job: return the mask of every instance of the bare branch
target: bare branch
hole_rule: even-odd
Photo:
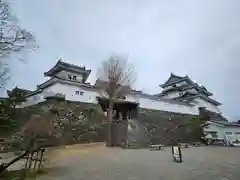
[[[4,64],[3,63],[4,60],[9,60],[9,58],[5,58],[14,55],[14,58],[16,58],[20,60],[24,60],[25,56],[25,50],[32,50],[38,47],[37,46],[34,36],[28,31],[19,27],[14,16],[11,15],[9,6],[5,1],[1,0],[0,1],[0,90],[4,86],[9,77],[8,76],[9,68]]]
[[[0,89],[3,88],[6,82],[9,78],[8,74],[9,70],[7,66],[0,61]]]
[[[130,91],[132,86],[136,79],[135,73],[133,69],[129,65],[127,61],[127,60],[115,55],[116,56],[110,56],[107,60],[103,61],[98,73],[98,79],[97,83],[98,88],[102,91],[107,95],[109,99],[119,99],[117,98],[124,95]]]
[[[13,19],[17,19],[10,15],[10,9],[7,3],[1,0],[0,1],[0,58],[2,58],[13,53],[19,52],[26,48],[30,49],[33,48],[33,49],[38,47],[37,46],[34,38],[32,34],[24,29],[20,28]]]

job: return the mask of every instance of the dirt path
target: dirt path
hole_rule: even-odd
[[[89,145],[88,146],[76,145],[51,151],[51,156],[52,158],[50,172],[38,178],[40,180],[69,180],[67,179],[76,180],[87,179],[96,180],[100,179],[109,180],[124,180],[129,179],[144,180],[148,179],[155,180],[174,180],[180,179],[189,180],[193,179],[206,180],[218,180],[224,179],[239,180],[240,174],[240,155],[239,157],[240,148],[214,147],[204,147],[183,149],[183,158],[184,162],[180,164],[172,162],[171,149],[167,148],[163,151],[150,151],[146,149],[136,150],[125,150],[117,148],[107,148],[102,144]]]

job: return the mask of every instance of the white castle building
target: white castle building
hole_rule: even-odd
[[[124,107],[130,104],[133,104],[141,108],[177,113],[192,115],[200,115],[200,109],[202,108],[216,115],[223,116],[219,108],[221,104],[210,96],[214,95],[203,86],[201,86],[191,80],[188,76],[181,77],[171,73],[170,78],[163,84],[159,86],[164,89],[160,94],[152,95],[144,93],[140,91],[131,90],[123,99],[119,100],[121,104],[125,102]],[[48,98],[59,94],[65,98],[65,100],[79,102],[96,104],[101,102],[99,100],[101,96],[98,87],[99,80],[98,79],[94,85],[86,82],[92,70],[86,68],[60,61],[58,61],[55,66],[48,71],[44,73],[45,76],[50,77],[47,81],[37,86],[36,90],[32,91],[22,90],[26,95],[26,101],[17,107],[21,108],[37,104],[44,101]],[[216,120],[207,121],[204,127],[204,132],[213,139],[223,140],[229,144],[233,144],[234,141],[240,141],[240,125],[238,124],[229,122],[225,120],[216,118]]]
[[[154,95],[147,94],[140,91],[133,90],[128,93],[123,101],[135,103],[141,108],[151,109],[179,113],[197,115],[199,114],[199,108],[203,107],[210,111],[221,114],[219,107],[221,104],[217,101],[210,97],[212,94],[206,88],[195,83],[187,76],[183,77],[177,76],[172,73],[169,79],[163,84],[159,86],[163,88],[163,90],[160,94]],[[96,85],[92,85],[86,82],[92,70],[86,68],[75,65],[70,64],[59,60],[54,67],[49,70],[50,71],[44,73],[44,75],[50,77],[47,81],[37,86],[36,90],[31,92],[26,95],[27,100],[19,106],[21,107],[25,107],[33,105],[45,101],[47,97],[57,93],[60,93],[64,95],[66,100],[71,101],[83,102],[88,103],[98,103],[98,98],[100,95]]]

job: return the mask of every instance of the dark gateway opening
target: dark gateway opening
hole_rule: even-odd
[[[119,99],[114,102],[113,112],[114,114],[113,119],[118,120],[127,120],[129,118],[135,118],[137,116],[138,108],[138,103],[136,103]],[[107,98],[100,98],[99,96],[98,101],[102,108],[104,112],[107,112],[109,101]]]
[[[131,102],[123,100],[124,99],[119,99],[114,102],[113,113],[113,119],[111,127],[111,135],[112,133],[111,139],[112,143],[111,141],[112,146],[125,146],[127,142],[128,120],[134,118],[136,118],[138,114],[138,103]],[[104,112],[107,112],[108,105],[109,100],[106,98],[98,98],[98,101]]]

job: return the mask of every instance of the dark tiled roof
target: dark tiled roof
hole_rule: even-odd
[[[200,97],[201,98],[217,106],[221,105],[221,103],[211,98],[198,93],[199,94],[194,94],[192,95],[188,94],[188,96],[184,97],[185,96],[177,98],[175,99],[179,100],[190,100],[190,101],[195,99],[196,98]]]
[[[163,84],[159,86],[163,88],[169,85],[177,83],[185,80],[189,82],[189,84],[193,84],[194,82],[187,76],[183,76],[185,77],[178,76],[172,73],[171,72],[171,77],[170,75],[169,79]]]
[[[32,93],[33,91],[21,88],[16,87],[11,90],[8,90],[7,92],[8,96],[12,91],[16,91],[15,90],[19,92],[23,95],[26,96],[28,94]]]
[[[90,69],[86,69],[84,65],[83,67],[68,63],[64,62],[60,60],[59,60],[54,67],[49,70],[49,71],[44,73],[45,76],[54,76],[55,74],[56,73],[62,70],[64,70],[72,72],[78,73],[83,75],[83,79],[85,82],[91,72],[91,70]]]
[[[197,90],[198,90],[203,93],[209,96],[212,96],[213,94],[207,90],[204,86],[201,86],[197,85]]]
[[[40,89],[38,90],[43,89],[52,85],[53,84],[55,84],[57,82],[68,84],[78,85],[78,86],[90,88],[94,88],[94,86],[89,83],[80,83],[73,80],[67,80],[63,78],[57,77],[53,77],[43,83],[39,85],[37,85],[37,88]]]
[[[209,97],[199,94],[198,96],[211,103],[218,106],[222,104],[221,103]]]
[[[163,88],[169,85],[171,85],[185,80],[186,81],[188,82],[188,85],[186,85],[179,87],[174,87],[170,89],[162,91],[159,95],[161,96],[162,95],[166,94],[166,93],[174,90],[178,90],[180,91],[188,89],[195,88],[199,91],[200,91],[205,94],[209,96],[213,95],[212,93],[207,90],[204,86],[200,86],[196,83],[195,83],[187,76],[183,76],[185,77],[178,76],[172,73],[171,72],[171,77],[170,75],[169,79],[163,84],[159,86]]]
[[[188,106],[194,106],[192,105],[187,102],[185,102],[173,99],[165,99],[160,97],[156,95],[153,95],[149,94],[139,91],[132,91],[132,93],[137,94],[141,97],[146,98],[152,99],[153,100],[157,100],[173,104],[176,104]]]
[[[201,86],[200,86],[196,83],[193,84],[184,85],[180,87],[173,87],[169,89],[165,90],[164,90],[158,95],[161,96],[162,96],[170,92],[175,91],[181,91],[194,88],[198,91],[207,95],[208,96],[214,95],[208,91],[207,90],[205,87]]]
[[[212,121],[212,120],[210,121],[224,126],[233,126],[240,127],[240,124],[235,123],[227,121]]]

